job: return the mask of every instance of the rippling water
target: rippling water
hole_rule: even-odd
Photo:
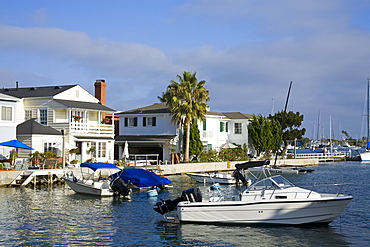
[[[250,246],[368,246],[370,242],[370,186],[368,182],[370,175],[370,163],[352,162],[341,162],[339,163],[326,163],[316,167],[313,173],[285,176],[294,183],[313,182],[346,182],[353,183],[345,188],[342,192],[351,194],[355,197],[339,218],[334,221],[328,226],[287,227],[271,226],[246,226],[181,224],[164,221],[162,217],[152,209],[158,198],[147,198],[145,192],[134,192],[131,200],[112,198],[99,198],[76,194],[67,187],[61,186],[50,188],[0,188],[0,246],[7,246]],[[211,194],[208,190],[208,186],[197,184],[186,176],[170,176],[174,187],[165,192],[159,194],[159,198],[176,198],[185,189],[196,186],[200,187],[204,197]],[[235,194],[236,186],[221,186],[224,194]]]

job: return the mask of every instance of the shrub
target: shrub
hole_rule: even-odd
[[[248,157],[246,156],[246,152],[245,152],[241,149],[224,149],[220,151],[219,156],[222,161],[243,161],[248,160]]]
[[[202,152],[199,156],[198,158],[199,162],[218,162],[222,161],[219,157],[219,156],[216,150],[211,150],[207,152]]]

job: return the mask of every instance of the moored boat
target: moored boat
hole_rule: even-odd
[[[206,199],[202,198],[199,188],[193,188],[183,191],[182,195],[174,200],[167,200],[156,204],[154,210],[164,215],[171,211],[176,211],[178,219],[182,222],[205,223],[259,224],[285,224],[290,225],[313,224],[327,224],[337,218],[346,207],[353,197],[349,195],[340,194],[341,186],[338,188],[338,192],[330,194],[326,193],[320,193],[314,190],[317,186],[307,189],[296,186],[280,175],[268,176],[260,179],[254,178],[254,182],[243,192],[230,198],[224,198],[221,193],[217,196]],[[249,167],[253,167],[253,163],[251,163]]]
[[[129,197],[132,191],[132,188],[144,188],[157,187],[162,188],[163,186],[172,183],[167,178],[161,177],[154,173],[140,168],[128,168],[122,169],[110,163],[81,163],[80,168],[81,166],[81,177],[77,177],[72,171],[66,174],[67,175],[63,178],[72,190],[74,190],[76,193],[87,194],[102,196],[111,196],[120,195],[125,197]],[[88,168],[94,172],[83,173],[82,168]]]
[[[110,175],[121,172],[123,170],[113,164],[107,163],[92,163],[86,162],[80,164],[81,170],[81,176],[78,176],[71,171],[66,174],[63,178],[70,188],[77,193],[95,195],[104,197],[107,196],[112,196],[116,195],[129,196],[131,192],[130,184],[124,184],[121,180],[115,179],[111,179]],[[83,168],[89,168],[87,173],[83,171]]]
[[[236,183],[236,179],[230,174],[219,173],[217,172],[214,172],[210,173],[186,173],[186,175],[190,177],[196,181],[202,183],[211,183],[230,184],[234,184]]]

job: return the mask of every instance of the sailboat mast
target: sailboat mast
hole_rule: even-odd
[[[367,138],[366,149],[369,149],[369,135],[370,119],[370,115],[369,113],[370,109],[369,90],[370,84],[369,79],[368,77],[367,94]]]

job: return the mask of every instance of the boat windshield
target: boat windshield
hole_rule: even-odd
[[[294,187],[294,185],[280,175],[276,175],[276,176],[266,178],[251,185],[248,189],[249,190],[272,189],[279,189],[291,187]]]

